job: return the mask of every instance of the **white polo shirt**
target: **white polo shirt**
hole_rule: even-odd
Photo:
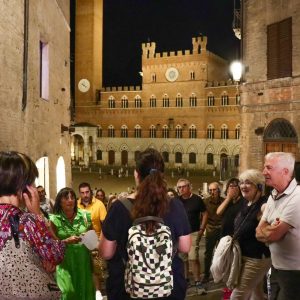
[[[292,226],[281,240],[274,242],[269,245],[271,253],[272,264],[276,269],[285,270],[300,270],[300,185],[297,185],[296,179],[293,179],[282,195],[275,201],[271,195],[268,199],[266,207],[263,214],[262,219],[272,225],[276,220],[276,218]]]

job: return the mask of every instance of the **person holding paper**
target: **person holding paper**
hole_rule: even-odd
[[[55,236],[59,239],[65,242],[66,246],[65,256],[63,262],[56,268],[57,283],[62,292],[62,299],[65,300],[69,299],[88,300],[95,300],[95,290],[92,277],[92,268],[90,251],[81,241],[84,234],[92,228],[91,217],[90,213],[77,208],[77,204],[75,192],[70,188],[67,187],[60,190],[56,197],[53,212],[55,213],[50,215],[50,226]]]

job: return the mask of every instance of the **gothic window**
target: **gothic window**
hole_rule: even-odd
[[[274,141],[283,140],[291,142],[297,142],[297,134],[294,128],[287,120],[280,118],[273,120],[266,129],[264,135],[264,141],[269,141],[267,142]]]
[[[197,105],[197,98],[195,94],[193,92],[192,95],[190,97],[190,107],[196,107]]]
[[[221,128],[221,139],[224,139],[225,140],[229,138],[229,133],[228,128],[226,124],[223,124]]]
[[[141,130],[141,126],[140,125],[136,125],[134,131],[134,137],[137,138],[141,138],[142,136]]]
[[[176,107],[182,107],[183,105],[183,99],[181,95],[182,94],[177,94],[176,99]]]
[[[108,137],[114,138],[115,136],[115,130],[113,126],[114,125],[110,125],[108,128]]]
[[[150,107],[156,107],[156,99],[154,95],[153,94],[150,98]]]
[[[214,162],[214,158],[213,153],[207,153],[207,165],[213,165]]]
[[[156,127],[153,125],[152,124],[149,130],[149,137],[152,138],[156,138]]]
[[[189,138],[192,139],[196,139],[197,137],[197,130],[195,126],[196,125],[192,125],[189,129]]]
[[[163,99],[163,107],[169,107],[169,98],[167,94],[164,94]]]
[[[191,80],[195,80],[195,72],[194,71],[190,71],[190,78]]]
[[[190,153],[189,154],[189,164],[196,164],[196,153],[192,152]]]
[[[238,124],[235,129],[235,139],[240,139],[240,125]]]
[[[213,95],[209,95],[208,97],[207,104],[209,106],[215,106],[215,99]]]
[[[167,125],[164,125],[162,131],[163,138],[167,139],[168,137],[169,139],[169,129]]]
[[[153,73],[152,72],[151,77],[152,82],[156,82],[156,75],[157,74]]]
[[[134,157],[136,162],[139,158],[139,154],[140,156],[141,151],[138,151],[138,150],[134,152]]]
[[[128,129],[126,125],[123,125],[121,128],[121,137],[124,138],[128,138]]]
[[[182,163],[182,153],[180,152],[175,152],[175,163]]]
[[[162,154],[162,155],[164,162],[168,163],[169,161],[169,153],[167,151],[163,151]]]
[[[113,96],[110,96],[108,100],[108,104],[109,108],[115,108],[115,100]]]
[[[292,18],[288,18],[279,22],[271,24],[267,26],[267,78],[270,79],[288,77],[292,76]]]
[[[207,128],[207,139],[214,139],[214,128],[212,124],[209,124]]]
[[[240,104],[241,97],[240,94],[236,94],[235,101],[236,99],[235,104],[238,105]]]
[[[224,94],[221,96],[221,105],[224,106],[230,105],[229,104],[229,100],[228,95]]]
[[[128,100],[126,96],[123,96],[121,101],[122,105],[121,103],[122,107],[123,108],[128,108]]]
[[[179,125],[177,125],[175,129],[175,138],[180,139],[182,138],[182,127]]]
[[[141,108],[142,106],[142,101],[140,97],[141,96],[136,96],[135,99],[135,108]]]
[[[102,160],[102,151],[101,150],[97,150],[96,154],[97,158],[97,160]]]
[[[101,126],[98,126],[97,129],[97,137],[100,138],[102,137],[102,130]]]

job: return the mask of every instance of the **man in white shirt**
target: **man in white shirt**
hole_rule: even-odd
[[[261,220],[256,230],[256,236],[258,240],[269,244],[273,268],[272,269],[272,277],[275,275],[279,290],[278,296],[273,296],[276,291],[272,290],[272,299],[296,299],[300,292],[300,198],[300,188],[293,176],[295,159],[292,153],[276,152],[266,154],[263,173],[267,185],[274,188],[269,198]]]

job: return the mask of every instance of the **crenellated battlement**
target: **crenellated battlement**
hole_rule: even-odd
[[[111,87],[103,87],[103,88],[102,92],[106,92],[123,91],[141,91],[142,89],[142,87],[140,86],[115,86]]]
[[[183,55],[200,54],[206,52],[207,48],[206,49],[207,43],[207,37],[202,35],[200,35],[200,36],[192,38],[192,43],[193,49],[191,50],[186,50],[170,51],[166,52],[158,53],[155,52],[156,47],[156,43],[152,42],[142,43],[142,47],[143,57],[146,58],[155,58],[168,57],[185,56]]]
[[[237,85],[231,80],[233,79],[229,79],[226,81],[209,81],[207,82],[205,87],[209,88],[210,87],[228,86],[232,86]]]

